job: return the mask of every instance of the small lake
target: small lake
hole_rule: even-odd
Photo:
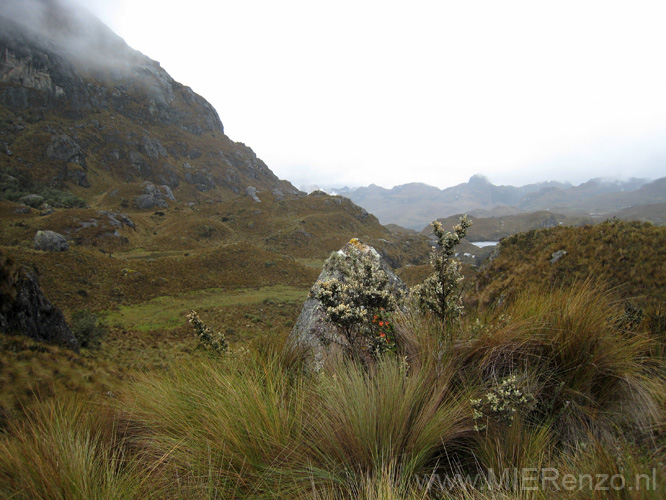
[[[469,242],[472,244],[480,248],[482,248],[490,246],[494,246],[498,244],[500,242],[496,241],[480,241],[476,242]]]

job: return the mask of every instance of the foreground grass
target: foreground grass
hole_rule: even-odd
[[[465,499],[664,498],[666,483],[664,448],[664,364],[649,333],[630,331],[614,298],[587,285],[548,294],[525,293],[508,307],[451,329],[417,314],[395,318],[402,351],[369,367],[347,361],[316,375],[305,370],[298,352],[285,348],[271,336],[257,342],[249,352],[234,351],[221,358],[191,357],[127,384],[116,399],[51,400],[28,412],[25,419],[12,419],[0,441],[0,498],[166,498]],[[490,401],[489,394],[505,399],[502,405],[484,405],[480,417],[471,400]],[[507,379],[526,399],[506,396]]]

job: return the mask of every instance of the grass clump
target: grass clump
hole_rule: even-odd
[[[93,403],[86,400],[65,397],[43,403],[27,413],[24,420],[13,420],[4,435],[0,436],[0,497],[16,499],[52,499],[67,500],[156,498],[160,498],[159,491],[144,488],[145,469],[140,468],[138,459],[130,454],[124,445],[113,420],[104,420],[108,415]]]

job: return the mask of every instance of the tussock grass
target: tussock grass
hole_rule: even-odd
[[[248,498],[288,491],[293,487],[285,472],[301,453],[306,439],[303,408],[307,394],[302,377],[290,377],[276,355],[268,360],[246,356],[221,360],[205,360],[184,365],[159,377],[149,376],[134,386],[132,399],[128,403],[128,410],[137,432],[137,445],[157,461],[164,461],[178,480],[179,491],[196,497],[203,488],[220,492],[220,498],[242,495]]]
[[[146,488],[144,471],[139,466],[139,462],[124,449],[112,416],[108,413],[84,399],[77,400],[70,396],[55,400],[50,400],[29,411],[23,421],[13,420],[7,430],[7,434],[0,438],[0,494],[3,498],[80,500],[107,499],[160,498],[159,492],[153,488]]]
[[[468,367],[466,376],[477,376],[481,385],[498,380],[512,373],[523,373],[528,383],[528,387],[539,403],[533,418],[543,421],[552,419],[560,440],[578,440],[581,432],[612,433],[617,425],[627,425],[640,432],[646,432],[660,420],[658,402],[663,392],[663,381],[658,378],[658,366],[648,360],[651,342],[647,335],[623,330],[621,321],[624,310],[612,293],[601,290],[588,281],[570,289],[553,289],[548,295],[529,290],[519,295],[511,306],[499,311],[492,324],[483,329],[467,349],[461,350],[461,364]]]
[[[570,289],[557,289],[548,294],[527,292],[482,318],[469,317],[460,323],[444,326],[438,321],[407,310],[394,316],[400,350],[369,365],[343,360],[317,375],[305,369],[302,355],[284,347],[286,338],[268,334],[249,342],[249,352],[234,351],[221,357],[189,356],[138,377],[103,404],[65,399],[42,403],[25,418],[12,420],[0,442],[0,496],[14,498],[181,498],[440,499],[532,499],[595,498],[595,491],[548,488],[525,489],[522,480],[510,479],[489,491],[487,481],[491,469],[501,481],[504,472],[555,470],[561,475],[598,474],[623,475],[628,486],[638,474],[657,478],[653,490],[625,490],[596,498],[663,498],[664,474],[663,466],[664,370],[648,333],[627,331],[623,307],[612,295],[586,283]],[[516,407],[511,419],[500,419],[491,411],[479,421],[471,401],[495,392],[510,375],[531,403]]]
[[[316,460],[319,476],[324,477],[334,471],[337,478],[346,478],[343,484],[348,488],[364,483],[366,477],[391,471],[397,472],[394,486],[400,490],[408,488],[415,474],[427,474],[445,451],[462,447],[465,439],[471,434],[473,424],[469,415],[469,388],[456,388],[452,385],[453,373],[438,373],[432,370],[419,368],[411,369],[403,359],[388,356],[367,372],[361,365],[349,364],[332,374],[323,375],[318,389],[319,405],[309,441]]]

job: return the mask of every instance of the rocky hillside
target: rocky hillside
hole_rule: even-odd
[[[0,9],[0,168],[3,174],[4,197],[8,198],[27,188],[40,189],[44,187],[71,192],[90,205],[109,206],[132,203],[141,208],[164,207],[175,201],[223,200],[255,190],[293,196],[298,192],[290,183],[278,179],[250,148],[227,138],[218,114],[206,100],[170,77],[159,64],[133,49],[98,20],[82,11],[75,11],[59,0],[8,0]],[[7,185],[11,178],[18,179],[19,185]]]
[[[318,192],[307,195],[275,176],[250,148],[227,137],[218,114],[204,98],[171,78],[159,64],[130,47],[93,16],[71,9],[65,0],[7,0],[0,5],[0,248],[16,262],[37,272],[46,295],[69,316],[79,309],[105,310],[194,290],[220,289],[225,291],[270,286],[293,286],[307,291],[325,258],[355,236],[372,245],[394,266],[425,262],[429,248],[425,237],[415,234],[392,233],[372,215],[346,198]]]
[[[339,194],[346,196],[378,217],[383,224],[396,224],[419,231],[435,219],[462,213],[474,214],[480,217],[493,217],[546,210],[571,216],[595,215],[606,219],[630,207],[645,207],[640,213],[650,221],[653,210],[652,205],[666,202],[666,178],[650,182],[645,179],[631,179],[627,181],[616,181],[601,179],[593,179],[578,186],[573,186],[569,183],[545,182],[516,187],[512,186],[496,186],[480,175],[474,175],[467,182],[442,190],[425,184],[413,183],[387,189],[374,185],[363,188],[334,190]]]

